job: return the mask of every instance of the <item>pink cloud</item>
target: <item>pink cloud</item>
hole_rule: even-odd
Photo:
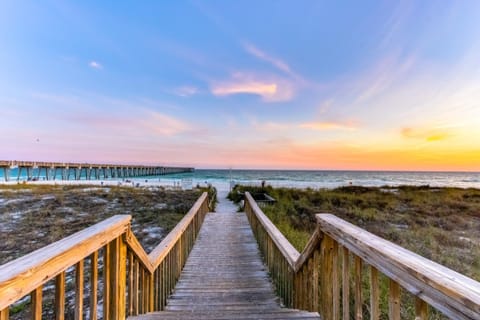
[[[225,96],[239,94],[252,94],[260,96],[264,101],[268,102],[287,101],[292,99],[294,95],[294,88],[292,83],[284,79],[253,74],[240,73],[236,73],[232,75],[231,79],[213,83],[211,90],[212,94],[219,96]]]

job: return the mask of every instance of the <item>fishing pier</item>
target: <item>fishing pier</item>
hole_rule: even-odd
[[[48,180],[55,180],[59,178],[62,180],[95,180],[114,178],[130,178],[152,176],[156,176],[179,173],[193,172],[195,168],[185,167],[175,167],[136,165],[102,164],[79,163],[42,162],[24,161],[10,161],[0,160],[0,169],[3,173],[4,181],[11,181],[12,178],[18,181],[25,176],[27,181],[38,180],[42,177]],[[15,177],[12,177],[12,171],[16,169]]]

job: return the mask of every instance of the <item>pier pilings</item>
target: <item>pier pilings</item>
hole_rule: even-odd
[[[12,177],[12,170],[17,168],[16,180],[19,182],[23,172],[28,181],[39,180],[43,172],[45,180],[56,180],[59,175],[62,180],[96,180],[114,178],[131,178],[138,177],[155,176],[178,173],[194,172],[194,168],[188,167],[175,167],[136,165],[102,164],[77,163],[42,162],[28,161],[12,161],[0,160],[0,169],[3,174],[5,181],[10,181]]]

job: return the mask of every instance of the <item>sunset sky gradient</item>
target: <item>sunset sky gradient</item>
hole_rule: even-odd
[[[134,163],[193,166],[199,168],[251,168],[389,170],[431,170],[480,171],[480,1],[140,1],[23,1],[5,0],[0,2],[0,159],[23,160]]]

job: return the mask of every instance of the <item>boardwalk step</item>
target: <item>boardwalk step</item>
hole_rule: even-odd
[[[206,311],[198,312],[200,311],[169,311],[157,312],[134,317],[129,317],[128,320],[171,320],[176,319],[192,320],[196,319],[203,320],[209,319],[216,320],[244,319],[248,320],[259,319],[272,319],[285,320],[292,319],[315,320],[320,320],[318,313],[307,312],[303,311],[288,309],[282,309],[270,310],[268,309],[263,311],[253,310],[240,310]]]

